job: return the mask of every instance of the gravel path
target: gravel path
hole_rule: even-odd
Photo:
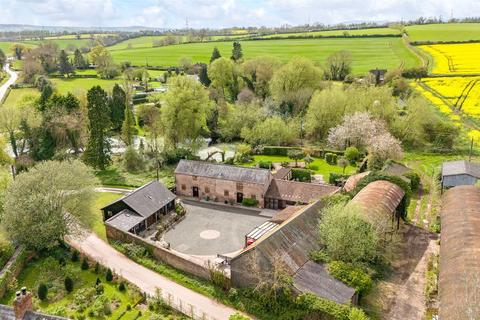
[[[3,98],[7,91],[8,87],[12,84],[17,80],[18,76],[17,72],[10,70],[8,62],[4,67],[4,70],[9,74],[10,78],[1,86],[0,87],[0,100],[1,102]]]

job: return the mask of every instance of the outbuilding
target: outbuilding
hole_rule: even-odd
[[[445,162],[442,165],[442,188],[449,188],[457,186],[466,185],[475,185],[480,178],[480,164],[464,160],[457,161],[453,161]]]

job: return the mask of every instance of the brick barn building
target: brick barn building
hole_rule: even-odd
[[[176,194],[180,196],[191,197],[226,203],[242,203],[243,199],[247,198],[257,200],[260,207],[264,207],[264,197],[268,189],[272,179],[272,175],[269,170],[265,169],[235,166],[201,161],[181,160],[178,165],[175,171]]]

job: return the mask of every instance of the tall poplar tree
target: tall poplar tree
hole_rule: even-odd
[[[108,138],[108,132],[111,126],[110,117],[110,110],[108,104],[108,100],[107,93],[99,86],[94,86],[87,92],[87,105],[89,125],[89,137],[87,147],[84,154],[84,158],[85,162],[93,166],[102,170],[111,162],[110,155],[110,144]]]
[[[123,90],[119,84],[115,84],[112,91],[112,95],[110,101],[110,117],[112,125],[113,130],[118,131],[118,133],[121,129],[125,118],[126,92]]]
[[[217,59],[222,57],[221,56],[220,52],[217,47],[214,47],[211,57],[210,62],[211,63]]]
[[[122,126],[122,133],[121,135],[122,139],[127,146],[129,146],[133,144],[134,136],[137,132],[135,131],[137,131],[135,127],[135,118],[132,110],[130,106],[129,105],[125,105],[124,112],[124,120]]]
[[[233,46],[231,59],[235,61],[236,62],[242,58],[243,56],[242,48],[240,42],[236,41],[234,43],[233,41]]]

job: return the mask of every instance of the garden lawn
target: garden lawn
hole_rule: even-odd
[[[90,227],[94,233],[98,236],[103,240],[107,241],[106,233],[101,210],[100,209],[122,197],[122,194],[117,193],[103,192],[98,192],[93,206],[90,213],[89,218]]]
[[[319,174],[323,175],[323,180],[328,183],[329,179],[330,173],[336,173],[343,174],[343,168],[335,165],[331,165],[327,163],[324,159],[318,158],[314,158],[314,161],[308,167],[315,168],[314,172],[315,174]],[[268,161],[280,163],[283,162],[293,162],[295,161],[285,156],[256,155],[254,158],[255,165],[261,161]],[[345,168],[345,174],[351,174],[355,173],[357,168],[350,165]],[[304,160],[299,160],[300,163]]]
[[[37,97],[41,94],[40,93],[36,88],[23,88],[19,89],[11,89],[11,90],[6,99],[4,103],[5,106],[9,106],[11,105],[15,106],[23,99],[28,96],[32,96]]]
[[[137,173],[130,173],[125,170],[119,158],[118,157],[114,159],[113,164],[104,170],[98,171],[97,170],[96,175],[104,186],[115,187],[136,188],[141,186],[156,179],[156,171],[147,169]],[[174,173],[174,167],[168,166],[164,166],[159,173],[160,180],[168,187],[172,187],[174,184],[173,171]]]
[[[408,34],[411,41],[430,41],[434,42],[441,41],[457,41],[480,40],[480,23],[448,23],[446,24],[433,24],[417,25],[407,26],[406,31]]]
[[[81,95],[87,92],[91,87],[99,85],[105,90],[110,92],[114,85],[117,83],[121,84],[122,80],[120,79],[114,79],[110,80],[97,78],[50,78],[55,87],[60,93],[65,94],[68,92],[70,92],[76,95]]]
[[[296,39],[274,40],[246,41],[241,42],[245,59],[266,55],[276,57],[285,62],[296,56],[302,56],[308,58],[317,63],[323,64],[326,58],[333,53],[342,50],[348,50],[352,55],[353,74],[366,74],[370,69],[377,68],[393,69],[401,66],[410,67],[419,65],[420,60],[404,46],[401,38],[386,38],[353,38],[331,39]],[[209,62],[213,48],[217,46],[223,56],[230,55],[232,48],[232,41],[220,42],[194,43],[151,48],[143,48],[119,50],[111,50],[115,47],[108,48],[117,62],[128,61],[137,66],[177,66],[181,57],[188,57],[194,62]]]
[[[125,313],[122,319],[137,319],[146,320],[151,318],[152,314],[145,305],[136,307],[134,305],[142,299],[140,293],[132,287],[127,286],[127,291],[121,292],[118,288],[118,283],[107,282],[105,278],[105,271],[100,271],[98,275],[92,270],[82,270],[80,261],[71,262],[69,254],[64,250],[58,248],[55,252],[30,261],[17,278],[18,288],[11,288],[0,301],[2,304],[11,305],[15,295],[15,290],[24,286],[34,293],[34,305],[38,307],[39,311],[49,314],[62,316],[74,319],[80,319],[83,315],[83,319],[118,319],[124,311]],[[99,296],[94,289],[98,277],[102,283],[104,290],[102,297],[108,300],[112,310],[111,314],[103,316],[92,316],[88,314],[98,306]],[[37,294],[37,289],[40,283],[46,284],[48,288],[48,296],[46,301],[39,301]],[[68,294],[64,286],[64,280],[67,275],[74,280],[74,291]],[[163,311],[162,316],[172,315],[172,311]],[[60,257],[66,261],[66,265],[62,266],[59,262]],[[129,304],[132,310],[126,309]],[[141,309],[141,315],[137,318]]]

